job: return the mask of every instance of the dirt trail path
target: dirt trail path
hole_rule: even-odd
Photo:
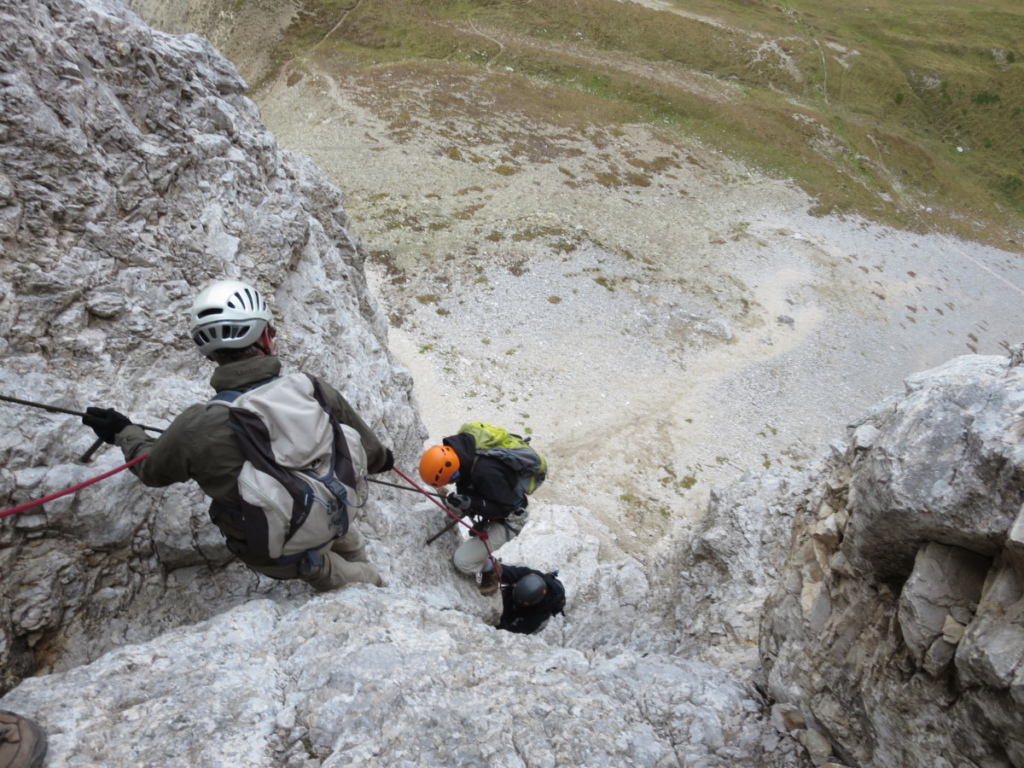
[[[690,12],[664,0],[619,0],[622,2],[630,2],[658,11],[663,11],[671,13],[687,18],[693,19],[714,26],[725,28],[727,26],[720,21],[715,19]]]

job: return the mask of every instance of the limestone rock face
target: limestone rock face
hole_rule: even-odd
[[[714,493],[707,516],[670,556],[614,561],[603,555],[598,523],[587,509],[534,503],[522,534],[497,554],[507,562],[560,570],[568,592],[566,612],[533,638],[494,630],[501,604],[451,572],[456,530],[422,546],[447,520],[432,499],[377,485],[357,522],[390,586],[313,595],[305,585],[271,582],[233,562],[192,484],[149,490],[124,473],[0,522],[0,706],[30,716],[47,728],[50,765],[268,766],[421,765],[734,766],[1024,766],[1024,529],[1021,443],[1024,373],[1003,359],[971,357],[909,379],[907,395],[881,403],[813,473],[748,473]],[[321,375],[338,386],[406,467],[414,466],[424,435],[409,376],[387,352],[387,324],[365,284],[363,246],[349,228],[341,194],[306,158],[281,150],[262,125],[234,68],[199,37],[157,34],[113,0],[33,0],[0,6],[0,393],[73,411],[104,404],[158,429],[191,403],[209,399],[211,365],[197,354],[185,331],[185,312],[199,287],[222,276],[247,279],[265,291],[276,316],[285,366]],[[94,439],[76,415],[2,403],[0,407],[0,507],[13,506],[81,483],[123,463],[117,450],[103,449],[88,466],[79,460]]]
[[[846,455],[834,458],[796,517],[792,550],[767,605],[759,643],[769,691],[774,700],[796,706],[850,765],[1024,766],[1024,561],[1021,543],[1024,495],[1024,368],[1009,366],[1006,358],[970,356],[907,379],[907,395],[884,402],[855,427]]]
[[[425,603],[412,594],[395,593],[383,600],[373,588],[355,587],[290,608],[257,599],[187,630],[173,630],[149,643],[118,649],[90,665],[45,678],[30,678],[2,701],[6,708],[39,713],[49,728],[52,765],[106,765],[239,766],[448,765],[729,766],[754,764],[760,748],[756,709],[745,688],[720,671],[698,662],[625,653],[611,658],[486,628],[440,591]]]
[[[760,621],[765,601],[779,577],[779,570],[786,558],[794,512],[807,489],[807,479],[793,472],[777,470],[772,472],[746,472],[731,485],[713,488],[707,512],[693,535],[684,540],[676,557],[680,577],[675,612],[678,628],[680,652],[722,667],[749,675],[760,667],[757,648]]]
[[[411,401],[411,378],[386,351],[386,322],[365,286],[363,246],[349,230],[342,195],[306,157],[282,151],[265,129],[234,68],[200,37],[157,34],[116,3],[34,0],[0,7],[0,394],[80,412],[90,405],[113,406],[140,423],[160,428],[189,404],[212,397],[207,381],[214,367],[198,354],[187,333],[187,311],[193,296],[211,280],[234,276],[254,283],[267,294],[279,326],[278,346],[286,365],[324,376],[342,391],[387,444],[406,460],[419,450],[424,430]],[[126,473],[3,521],[0,531],[0,691],[30,671],[67,668],[118,644],[143,640],[172,626],[205,618],[254,589],[287,594],[292,587],[256,580],[231,560],[218,531],[206,520],[204,496],[193,485],[147,490]],[[119,451],[107,448],[88,466],[77,462],[95,437],[76,417],[0,402],[0,509],[60,491],[122,464]],[[373,505],[366,512],[371,523],[379,511]]]
[[[542,568],[560,568],[569,593],[566,612],[535,638],[495,631],[501,603],[452,573],[455,530],[426,548],[422,542],[446,521],[435,503],[411,492],[376,486],[358,521],[388,588],[355,586],[317,597],[304,585],[261,580],[231,559],[194,485],[148,490],[128,474],[121,474],[1,522],[0,706],[33,718],[48,731],[50,765],[159,766],[521,765],[664,766],[803,765],[796,742],[782,746],[747,682],[701,661],[630,647],[631,638],[655,635],[648,618],[651,594],[640,562],[601,563],[586,510],[531,504],[531,522],[503,557]],[[189,404],[209,398],[211,365],[197,354],[185,331],[185,313],[200,286],[220,277],[244,277],[265,291],[277,318],[279,351],[286,365],[321,375],[337,385],[397,456],[399,468],[414,466],[425,436],[407,372],[395,364],[386,346],[386,324],[365,284],[363,246],[349,230],[341,194],[307,159],[281,150],[265,130],[234,69],[202,39],[155,33],[119,5],[101,0],[34,0],[0,5],[0,361],[0,392],[76,411],[93,404],[116,407],[137,422],[160,428]],[[89,466],[78,461],[94,439],[76,416],[5,404],[0,409],[0,505],[11,506],[66,488],[122,464],[118,451],[104,449]]]

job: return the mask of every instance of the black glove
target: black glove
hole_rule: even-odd
[[[385,460],[383,465],[380,469],[376,470],[375,474],[390,471],[394,466],[394,456],[392,450],[388,448],[385,448]]]
[[[452,509],[456,510],[464,514],[469,512],[472,502],[470,497],[462,494],[454,493],[449,493],[445,500],[447,505]]]
[[[130,419],[114,409],[103,409],[89,406],[82,418],[82,423],[91,428],[101,440],[109,444],[113,444],[116,435],[126,427],[132,424]]]

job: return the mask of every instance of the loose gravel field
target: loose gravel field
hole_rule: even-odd
[[[497,99],[490,79],[471,73],[426,79],[394,68],[376,77],[306,68],[283,75],[256,94],[265,122],[284,146],[309,154],[345,192],[353,229],[366,243],[374,291],[392,319],[391,349],[414,374],[421,408],[434,441],[468,420],[488,420],[531,434],[553,468],[537,500],[588,506],[610,527],[609,543],[635,553],[700,515],[711,487],[751,468],[807,466],[866,408],[900,389],[903,376],[965,353],[995,354],[1021,339],[1019,307],[1024,281],[1019,255],[937,234],[913,235],[857,219],[811,216],[812,201],[790,183],[766,178],[659,126],[571,126],[518,113]]]

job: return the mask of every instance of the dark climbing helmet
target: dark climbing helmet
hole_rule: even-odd
[[[525,576],[516,583],[512,593],[513,601],[518,605],[525,607],[536,605],[543,599],[547,592],[547,585],[543,577],[537,574],[532,573]]]
[[[203,290],[194,300],[190,313],[189,333],[204,356],[223,348],[243,349],[258,342],[263,332],[273,319],[269,308],[259,291],[247,284],[236,280],[223,280],[212,284]]]

